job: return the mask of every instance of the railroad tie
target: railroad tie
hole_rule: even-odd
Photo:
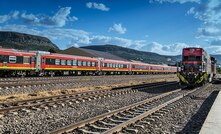
[[[137,109],[143,111],[147,111],[148,109],[149,108],[145,108],[137,107]]]
[[[109,126],[116,126],[118,124],[104,122],[105,121],[98,121],[98,123]]]
[[[24,108],[20,110],[23,112],[29,113],[31,111],[29,110]]]
[[[124,120],[128,120],[132,118],[123,117],[116,115],[114,115],[116,118]]]
[[[88,134],[99,134],[101,133],[89,131],[84,129],[78,129],[80,132]]]
[[[149,121],[150,121],[154,122],[155,120],[155,119],[147,117],[143,119]]]
[[[120,113],[120,115],[130,118],[131,118],[135,117],[132,115],[128,115],[124,113]]]
[[[41,111],[41,109],[36,107],[32,107],[31,109],[37,111]]]
[[[133,112],[129,111],[126,112],[132,115],[140,115],[140,113]]]
[[[110,129],[108,128],[100,127],[93,124],[90,124],[89,127],[91,127],[95,129],[102,130],[106,131],[106,130]]]
[[[164,115],[161,113],[157,112],[153,114],[156,116],[160,116],[159,117]]]
[[[125,121],[119,120],[115,120],[111,118],[108,119],[111,121],[117,123],[123,123]]]
[[[137,129],[125,128],[124,130],[130,133],[138,133],[138,130]]]
[[[155,115],[151,115],[150,114],[151,118],[159,119],[161,117],[156,115]]]
[[[150,125],[151,123],[148,121],[143,121],[145,120],[141,121],[138,123]]]
[[[134,125],[134,127],[137,127],[142,129],[146,128],[142,125]]]

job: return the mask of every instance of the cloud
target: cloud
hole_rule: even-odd
[[[199,3],[202,1],[200,0],[149,0],[150,3],[157,2],[161,3],[161,4],[165,2],[173,3],[177,3],[175,2],[182,4],[189,2],[194,3]]]
[[[23,13],[21,16],[21,17],[25,22],[36,25],[45,26],[50,26],[61,27],[65,26],[66,22],[69,21],[74,21],[78,20],[78,18],[74,16],[71,17],[69,16],[71,12],[71,7],[63,7],[65,8],[61,8],[52,16],[41,16],[37,17],[36,15]]]
[[[61,49],[65,49],[67,47],[73,46],[78,47],[92,45],[102,45],[109,44],[116,45],[124,47],[143,51],[147,51],[168,55],[176,55],[181,54],[182,48],[192,46],[198,47],[198,45],[191,45],[184,43],[176,43],[167,45],[165,44],[161,44],[157,42],[154,42],[148,43],[147,40],[134,40],[126,38],[115,37],[100,35],[93,35],[92,33],[82,30],[76,29],[56,28],[45,28],[41,30],[35,29],[25,25],[7,25],[3,26],[0,26],[0,30],[3,31],[13,31],[25,33],[42,36],[49,38],[51,41],[58,45]],[[208,50],[212,51],[212,48]]]
[[[202,21],[203,23],[203,25],[199,28],[198,29],[197,34],[197,38],[211,38],[216,39],[221,38],[221,30],[220,32],[221,26],[221,1],[219,0],[209,0],[209,1],[199,4],[199,6],[195,7],[191,7],[187,12],[187,14],[192,15],[197,19]]]
[[[199,47],[199,45],[190,44],[182,43],[178,42],[173,44],[161,44],[157,42],[152,42],[147,44],[141,48],[140,49],[140,50],[152,52],[160,54],[171,55],[180,55],[182,53],[182,49],[188,47]]]
[[[204,49],[211,54],[221,54],[221,47],[219,46],[207,46],[209,47],[205,47]]]
[[[19,11],[14,11],[6,15],[0,15],[0,23],[4,23],[12,19],[17,19],[19,14]]]
[[[108,31],[110,31],[108,32],[114,31],[120,34],[125,34],[127,30],[125,27],[124,28],[120,22],[119,24],[115,24],[111,27],[110,27]]]
[[[92,2],[88,2],[87,4],[86,2],[86,6],[87,8],[96,9],[103,11],[108,11],[111,9],[109,8],[105,5],[101,3]]]
[[[0,23],[4,23],[12,19],[21,19],[26,24],[30,24],[40,26],[46,26],[57,27],[61,27],[65,26],[65,24],[69,21],[73,22],[78,20],[78,18],[74,16],[70,16],[71,11],[71,7],[62,7],[64,8],[60,8],[53,16],[43,15],[36,15],[31,13],[29,14],[25,12],[21,13],[19,11],[15,11],[7,15],[4,15],[0,16]]]
[[[221,46],[221,39],[218,39],[211,41],[211,45],[217,46]]]

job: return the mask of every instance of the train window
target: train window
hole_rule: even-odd
[[[127,65],[125,64],[124,63],[123,68],[127,68]],[[134,64],[133,67],[134,68],[135,68]]]
[[[121,64],[121,68],[123,68],[123,64]]]
[[[83,66],[86,66],[87,65],[85,60],[84,62],[83,60]]]
[[[110,64],[110,68],[114,67],[113,66],[111,62]]]
[[[35,56],[31,56],[31,62],[30,60],[31,64],[33,62],[35,62]]]
[[[5,55],[0,55],[0,63],[7,62],[8,62],[9,57]]]
[[[25,57],[24,55],[23,60],[24,65],[25,64],[29,64],[30,62],[30,57]],[[47,59],[46,58],[46,60],[47,60]],[[47,62],[46,61],[46,63],[47,63]]]
[[[46,65],[55,65],[55,59],[52,59],[46,58]],[[25,58],[23,59],[25,60]],[[25,63],[25,61],[23,62]]]
[[[77,60],[74,59],[73,62],[73,66],[77,66]]]
[[[77,64],[78,66],[82,66],[82,61],[78,61]]]
[[[110,67],[109,63],[107,63],[107,67]]]
[[[71,60],[67,60],[67,65],[72,65],[72,61]]]
[[[55,61],[55,65],[60,65],[60,59],[56,59]]]
[[[16,56],[9,56],[9,63],[16,63]]]
[[[92,66],[95,66],[95,62],[92,62]]]
[[[113,64],[113,68],[115,68],[115,64]]]
[[[23,56],[17,56],[16,59],[16,63],[24,64],[23,63]]]
[[[61,60],[61,65],[66,65],[66,60]]]
[[[91,66],[91,62],[87,62],[87,66]]]

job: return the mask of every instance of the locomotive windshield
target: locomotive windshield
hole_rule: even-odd
[[[202,60],[201,56],[184,56],[183,59],[183,61],[201,61]]]

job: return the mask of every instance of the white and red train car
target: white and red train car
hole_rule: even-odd
[[[0,48],[0,75],[2,76],[35,75],[77,75],[82,74],[80,75],[99,74],[149,74],[149,73],[153,74],[164,73],[176,73],[176,67],[172,66],[162,65],[158,65],[143,63],[138,63],[126,61],[113,60],[109,59],[97,58],[78,56],[62,54],[54,53],[39,51],[33,51],[29,52],[18,50],[12,49],[8,49]]]

